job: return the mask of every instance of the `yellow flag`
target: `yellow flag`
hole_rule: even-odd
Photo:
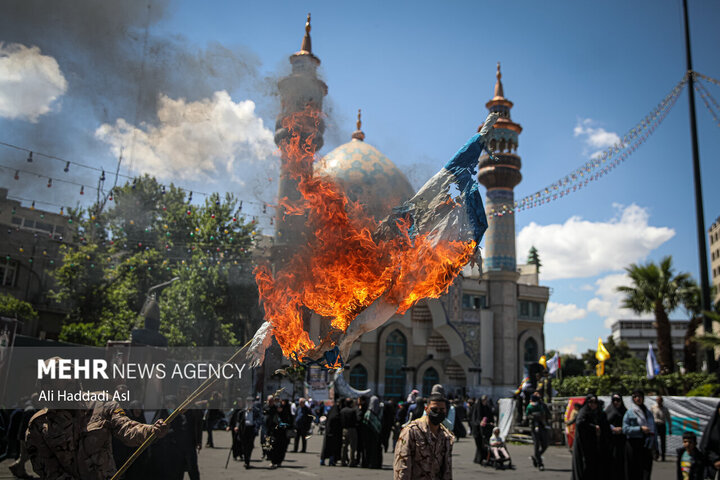
[[[599,376],[603,376],[604,374],[605,367],[605,363],[604,361],[600,361],[596,366],[596,375]]]
[[[596,358],[599,362],[603,362],[607,361],[610,357],[610,355],[606,348],[604,346],[600,337],[598,339],[598,345],[596,353]]]
[[[541,356],[538,362],[539,363],[546,369],[547,369],[546,361],[547,363],[546,356],[544,355],[542,356]]]

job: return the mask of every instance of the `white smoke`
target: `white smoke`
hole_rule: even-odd
[[[158,177],[188,180],[217,179],[219,175],[224,179],[231,179],[243,186],[248,179],[246,168],[264,162],[276,152],[272,133],[255,113],[255,103],[249,99],[235,103],[226,91],[218,91],[210,98],[188,103],[184,98],[173,99],[161,94],[158,102],[157,125],[142,124],[135,127],[122,118],[111,124],[104,124],[96,130],[96,137],[109,144],[117,156],[124,147],[126,157],[130,155],[131,168],[138,172],[147,172]],[[240,173],[237,161],[244,170]]]

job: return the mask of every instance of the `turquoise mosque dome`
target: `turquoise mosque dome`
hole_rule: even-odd
[[[362,205],[365,212],[379,221],[391,213],[393,207],[397,206],[412,197],[415,192],[410,183],[400,169],[383,154],[373,146],[364,141],[365,136],[361,129],[360,110],[358,114],[357,129],[352,135],[351,141],[336,148],[327,154],[316,166],[317,173],[331,177],[343,190],[349,199]]]

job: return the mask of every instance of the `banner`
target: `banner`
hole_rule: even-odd
[[[500,430],[500,437],[507,441],[507,436],[510,432],[513,423],[515,410],[515,399],[511,398],[502,398],[498,400],[498,427]]]
[[[315,401],[324,401],[329,399],[328,390],[328,371],[323,369],[317,365],[312,365],[308,368],[307,377],[307,396]]]

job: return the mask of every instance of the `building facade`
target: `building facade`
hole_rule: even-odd
[[[491,148],[495,158],[480,157],[479,181],[487,187],[487,212],[505,212],[505,215],[490,215],[483,258],[478,258],[476,264],[467,266],[445,294],[439,298],[420,301],[403,315],[396,315],[379,328],[364,335],[353,345],[343,373],[351,386],[361,390],[368,388],[383,398],[404,399],[413,387],[428,395],[433,384],[440,383],[454,394],[505,396],[517,387],[527,365],[537,362],[544,351],[544,315],[550,291],[539,284],[537,267],[516,264],[513,189],[521,180],[521,160],[517,154],[518,138],[522,128],[510,118],[511,102],[505,98],[499,64],[494,95],[485,107],[500,114]],[[336,147],[315,164],[315,170],[335,179],[351,200],[360,203],[368,214],[379,220],[385,217],[392,208],[412,196],[414,191],[404,174],[379,150],[366,141],[359,112],[356,130],[347,143]],[[282,134],[281,121],[288,109],[295,111],[310,100],[320,107],[328,87],[317,77],[316,68],[320,61],[311,51],[309,16],[301,50],[289,58],[294,72],[278,82],[283,108],[278,120],[276,142],[280,142]],[[275,238],[275,266],[281,268],[282,256],[294,243],[303,241],[299,234],[303,227],[285,228],[279,216]],[[284,384],[282,379],[270,373],[288,363],[275,344],[269,351],[264,367],[264,392],[271,393]],[[314,341],[321,335],[320,319],[311,315],[306,328]],[[296,198],[292,182],[283,180],[280,186],[280,197]],[[314,138],[323,139],[321,129]]]
[[[720,216],[713,223],[709,229],[709,241],[711,257],[711,272],[712,284],[715,288],[714,302],[720,302]]]
[[[8,190],[0,187],[0,292],[6,293],[31,304],[39,313],[38,320],[18,319],[24,321],[17,333],[43,339],[57,339],[67,308],[48,297],[54,281],[50,273],[61,260],[60,246],[73,240],[73,234],[67,216],[35,208],[22,206],[20,201],[8,199]]]
[[[648,344],[652,344],[654,350],[657,356],[657,331],[654,325],[654,320],[650,319],[633,319],[631,320],[617,320],[611,325],[612,335],[615,342],[625,341],[633,355],[644,361],[648,351]],[[673,351],[673,357],[676,362],[680,362],[684,360],[684,338],[689,322],[686,320],[671,320],[671,340]]]

